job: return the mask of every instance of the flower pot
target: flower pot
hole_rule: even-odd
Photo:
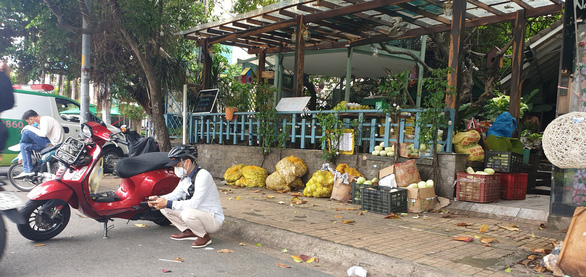
[[[234,107],[225,107],[225,112],[226,120],[230,121],[234,121],[237,117],[238,116],[233,114],[238,111],[238,109]]]

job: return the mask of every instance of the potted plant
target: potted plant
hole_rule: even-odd
[[[246,109],[242,103],[246,103],[246,84],[236,83],[237,82],[230,84],[230,90],[225,94],[223,98],[223,102],[225,109],[226,120],[233,121],[238,117],[234,113],[238,111],[242,105],[244,112]]]

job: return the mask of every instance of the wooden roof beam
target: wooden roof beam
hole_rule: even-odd
[[[234,40],[239,37],[256,35],[271,31],[277,30],[292,26],[296,24],[294,20],[288,20],[262,27],[255,27],[250,29],[221,36],[214,37],[209,39],[209,43],[213,44],[214,43],[220,43],[224,41]],[[198,45],[199,47],[199,42]]]
[[[389,26],[391,27],[395,25],[395,23],[384,20],[361,12],[357,12],[352,14],[352,15],[371,21],[376,23],[380,25],[384,25]],[[331,3],[324,0],[319,2],[321,3],[320,4],[329,8],[336,9],[341,8],[343,7],[333,3]],[[361,2],[358,4],[364,3],[366,2]]]

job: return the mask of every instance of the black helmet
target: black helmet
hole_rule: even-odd
[[[194,162],[198,156],[197,148],[191,145],[178,145],[174,147],[169,151],[168,156],[172,161],[167,164],[167,166],[173,166],[180,162],[181,160],[190,159]]]

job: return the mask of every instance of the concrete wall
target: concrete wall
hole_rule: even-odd
[[[259,166],[267,170],[269,174],[274,172],[276,163],[283,158],[292,155],[300,158],[306,163],[309,173],[301,178],[305,184],[314,172],[320,169],[323,163],[321,150],[283,149],[274,149],[269,155],[262,155],[262,148],[247,146],[204,144],[198,146],[199,155],[198,164],[209,171],[213,177],[223,179],[224,172],[231,166],[237,164],[254,165]],[[439,165],[437,173],[439,177],[434,179],[436,186],[436,194],[453,200],[455,189],[455,173],[465,171],[466,163],[466,155],[447,153],[439,155],[438,160]],[[345,163],[355,168],[369,179],[376,178],[380,169],[390,166],[394,163],[394,157],[387,157],[373,156],[369,154],[359,154],[357,155],[341,155],[336,158],[335,165]],[[422,180],[432,179],[432,159],[416,159],[417,164]],[[398,158],[397,162],[404,162],[408,159]]]

